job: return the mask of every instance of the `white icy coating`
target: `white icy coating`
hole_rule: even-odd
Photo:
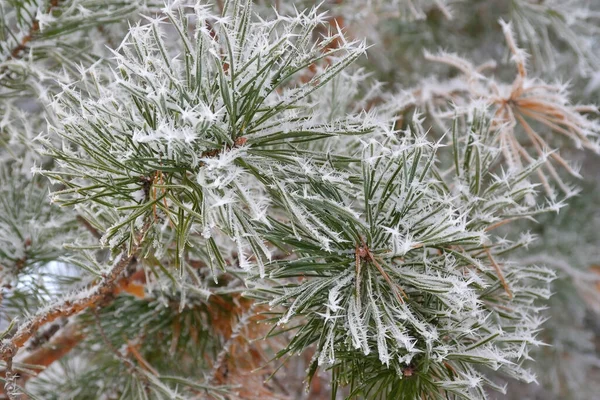
[[[64,85],[51,105],[58,118],[51,129],[65,141],[59,148],[40,138],[57,161],[58,170],[44,173],[69,186],[55,195],[55,200],[85,207],[97,223],[106,227],[102,242],[113,250],[132,239],[131,234],[151,221],[149,236],[157,259],[174,254],[180,274],[175,278],[183,310],[192,292],[208,298],[210,289],[190,282],[183,250],[196,247],[216,278],[217,267],[231,269],[248,278],[246,285],[268,294],[269,306],[281,311],[280,326],[302,317],[319,328],[317,364],[337,365],[349,357],[362,357],[403,379],[415,365],[436,368],[435,387],[473,397],[488,383],[477,365],[535,380],[521,365],[531,347],[539,344],[536,334],[541,321],[536,300],[551,295],[545,286],[554,276],[545,269],[503,261],[505,251],[528,244],[532,239],[527,233],[516,241],[497,237],[494,229],[507,221],[561,208],[559,200],[538,207],[534,202],[537,188],[527,178],[551,156],[545,148],[524,164],[509,156],[507,170],[493,166],[498,153],[508,154],[504,122],[489,121],[484,96],[456,105],[454,118],[439,114],[440,121],[463,119],[466,127],[456,128],[438,143],[430,143],[417,113],[409,129],[397,130],[396,119],[388,104],[365,111],[368,103],[382,94],[381,84],[366,85],[366,72],[344,70],[367,50],[363,42],[348,42],[339,31],[323,33],[316,43],[313,36],[326,17],[315,9],[261,21],[251,13],[249,2],[227,2],[225,16],[214,16],[208,6],[166,5],[162,16],[133,26],[115,54],[110,70],[98,65],[82,69],[79,81]],[[465,76],[438,87],[395,97],[403,105],[432,102],[441,93],[495,87],[470,64],[451,54],[435,56],[461,70]],[[569,112],[570,122],[593,137],[596,127],[568,106],[562,89],[555,92],[554,105]],[[444,164],[440,153],[446,150],[456,158],[451,166]],[[516,65],[524,64],[523,54],[513,45]],[[540,83],[522,79],[520,89],[527,90]],[[167,285],[159,280],[149,283],[148,288],[164,289]],[[497,97],[504,98],[511,93],[506,86],[498,88]],[[442,2],[413,2],[431,7],[444,7]],[[446,364],[456,362],[458,370],[451,374]],[[107,272],[100,265],[95,272]]]

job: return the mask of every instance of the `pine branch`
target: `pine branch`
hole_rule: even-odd
[[[28,124],[0,116],[1,146],[17,137],[24,146],[10,152],[12,159],[26,157],[35,134],[44,155],[33,159],[56,190],[51,199],[75,211],[62,218],[43,202],[11,200],[23,187],[6,185],[0,204],[0,280],[15,282],[13,293],[2,300],[11,317],[31,314],[0,346],[11,398],[18,398],[25,382],[34,395],[91,398],[113,394],[125,398],[204,398],[231,388],[228,397],[294,397],[290,370],[305,371],[314,393],[378,399],[484,399],[487,389],[504,390],[494,382],[496,371],[531,383],[535,378],[526,365],[536,346],[554,272],[507,255],[530,244],[534,237],[513,223],[563,208],[563,201],[541,199],[534,174],[551,194],[544,168],[567,194],[571,188],[548,159],[575,177],[579,172],[549,148],[544,129],[596,150],[599,131],[590,107],[577,106],[562,86],[531,79],[527,59],[508,23],[502,27],[517,70],[512,84],[502,85],[486,74],[491,62],[477,66],[451,53],[425,57],[460,70],[452,79],[426,79],[422,51],[467,38],[456,51],[494,38],[500,30],[472,39],[473,19],[444,0],[372,1],[367,8],[358,0],[333,0],[328,3],[333,18],[316,9],[297,11],[292,3],[277,2],[271,18],[262,1],[224,0],[215,5],[172,2],[125,29],[122,14],[132,15],[147,7],[146,1],[62,1],[54,0],[32,20],[31,9],[11,3],[6,15],[20,20],[3,28],[9,78],[1,89],[24,100],[38,90],[45,95],[29,99],[45,107],[21,140],[17,132]],[[417,89],[391,96],[388,85],[374,81],[379,66],[350,69],[368,50],[363,42],[346,40],[346,31],[384,46],[370,48],[371,61],[383,55],[408,81],[389,79],[390,86],[420,78]],[[285,359],[286,385],[277,387],[274,367],[262,365],[275,354]],[[124,33],[125,38],[111,59],[91,51]],[[44,304],[57,293],[65,293],[87,279],[92,282],[78,293]],[[430,124],[452,133],[431,143]],[[18,362],[27,359],[43,368],[62,358],[43,374]],[[60,94],[47,75],[46,66],[56,67]],[[447,35],[445,18],[453,20],[455,35]],[[427,117],[406,115],[417,108],[425,109]],[[47,184],[32,197],[45,200]],[[391,30],[383,19],[400,18]],[[68,328],[86,328],[68,338]],[[594,281],[583,285],[597,294]],[[32,221],[25,235],[21,221]],[[83,48],[72,60],[68,51]],[[145,257],[144,265],[136,266],[137,257]],[[318,383],[329,376],[331,387]],[[60,329],[67,316],[73,324]],[[105,263],[107,252],[116,257]]]
[[[59,334],[54,337],[48,342],[40,346],[40,347],[13,361],[20,366],[19,376],[16,382],[18,386],[23,387],[27,381],[37,375],[36,369],[42,371],[53,363],[59,360],[68,354],[85,337],[81,330],[81,326],[76,323],[72,323],[61,330]]]
[[[140,250],[143,243],[142,240],[151,225],[148,222],[140,231],[137,236],[132,248],[127,250],[123,250],[118,259],[108,272],[103,274],[101,280],[90,289],[83,292],[68,297],[57,304],[41,310],[18,328],[13,336],[8,339],[4,339],[0,348],[0,359],[8,363],[11,362],[21,347],[43,326],[54,321],[59,318],[68,317],[88,308],[102,303],[108,296],[112,295],[118,279],[121,274],[125,271]]]
[[[35,18],[31,21],[31,26],[28,33],[22,38],[21,42],[10,51],[10,57],[15,60],[21,58],[23,54],[27,47],[27,44],[34,39],[36,34],[40,31],[39,21]],[[59,0],[50,0],[49,4],[45,11],[46,14],[50,14],[59,4]]]

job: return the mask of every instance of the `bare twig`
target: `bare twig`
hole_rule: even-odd
[[[506,292],[511,299],[513,298],[513,294],[508,285],[500,267],[493,257],[489,249],[490,248],[485,247],[485,251],[500,280],[501,283]]]

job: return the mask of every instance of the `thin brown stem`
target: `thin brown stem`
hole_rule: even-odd
[[[79,215],[76,218],[96,239],[101,239],[102,235],[93,225],[83,217]]]
[[[16,47],[11,50],[10,57],[13,59],[19,59],[27,48],[27,44],[34,39],[35,35],[39,32],[40,28],[38,20],[34,18],[32,21],[32,24],[28,33],[22,38],[20,43]],[[46,14],[52,13],[52,10],[58,6],[59,0],[51,0],[46,10]]]
[[[513,294],[508,285],[502,272],[500,267],[493,257],[490,251],[489,252],[489,248],[485,247],[485,251],[487,255],[491,262],[491,263],[495,270],[501,283],[509,297],[509,298],[513,299]]]
[[[375,257],[364,241],[363,241],[361,246],[357,245],[355,250],[356,274],[357,296],[360,296],[359,288],[360,270],[361,262],[363,261],[372,263],[378,270],[393,291],[395,296],[402,305],[405,301],[401,297],[408,298],[404,290],[400,286],[393,282],[389,275]]]

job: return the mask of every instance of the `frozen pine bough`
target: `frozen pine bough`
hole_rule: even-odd
[[[316,8],[267,7],[244,0],[216,2],[171,2],[160,7],[146,2],[128,10],[131,21],[117,47],[112,45],[123,20],[108,20],[73,31],[80,43],[89,28],[106,40],[105,54],[83,51],[76,60],[51,61],[42,53],[13,51],[0,66],[3,92],[12,94],[0,106],[7,114],[0,124],[1,187],[23,206],[0,202],[0,278],[3,286],[1,355],[5,396],[11,399],[42,398],[228,399],[275,398],[485,399],[507,390],[501,380],[508,378],[535,385],[536,375],[530,368],[535,350],[545,346],[542,328],[556,273],[538,258],[521,256],[535,239],[526,224],[569,206],[566,198],[576,193],[553,166],[557,163],[573,175],[580,176],[517,112],[529,111],[529,117],[594,150],[598,127],[586,114],[592,109],[573,106],[562,88],[527,79],[526,58],[507,23],[502,28],[518,72],[512,86],[500,86],[463,59],[447,54],[429,57],[460,69],[444,106],[394,90],[376,81],[368,67],[360,67],[370,49],[343,26],[344,18]],[[39,4],[29,34],[9,38],[6,48],[43,46],[50,25],[67,37],[73,20],[100,12],[95,5],[74,1]],[[450,2],[402,2],[386,5],[413,13],[401,23],[417,23],[435,9],[454,19]],[[1,10],[16,21],[25,8],[10,3]],[[25,65],[37,74],[16,75],[15,65]],[[533,140],[533,148],[524,148],[523,137]],[[38,111],[37,120],[29,116],[27,106]],[[25,89],[15,91],[17,77]],[[528,103],[518,110],[515,100]],[[41,65],[50,72],[40,77]]]

